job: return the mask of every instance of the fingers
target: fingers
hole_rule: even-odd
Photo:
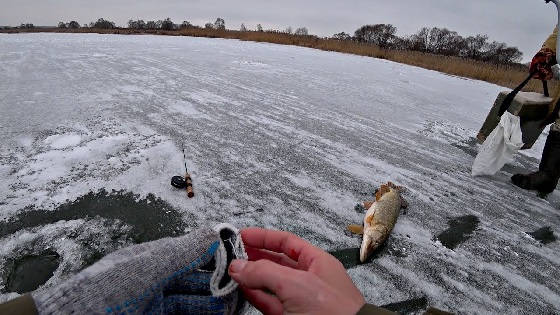
[[[250,290],[266,290],[271,292],[281,301],[288,299],[299,291],[300,291],[301,283],[304,279],[306,274],[302,271],[283,266],[267,260],[260,260],[255,262],[240,260],[234,260],[230,265],[229,270],[229,274],[236,282]]]
[[[277,253],[266,250],[249,247],[244,247],[247,253],[250,261],[267,260],[271,261],[284,266],[296,269],[298,268],[298,263],[285,255],[286,254]]]
[[[264,314],[279,315],[283,314],[283,307],[281,302],[274,296],[270,294],[264,292],[260,290],[252,290],[245,287],[241,286],[243,293],[248,302],[250,303]]]
[[[295,261],[299,261],[300,255],[305,254],[306,257],[311,257],[322,254],[322,251],[309,243],[291,233],[280,231],[274,231],[257,228],[250,228],[241,231],[243,241],[246,246],[258,249],[264,249],[279,253],[283,253]]]

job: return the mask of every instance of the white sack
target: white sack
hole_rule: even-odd
[[[523,146],[522,135],[519,118],[506,111],[502,116],[499,124],[486,139],[482,146],[480,151],[475,159],[472,169],[472,176],[494,175],[507,163],[512,162],[514,154]]]

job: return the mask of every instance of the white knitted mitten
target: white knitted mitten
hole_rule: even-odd
[[[242,310],[244,302],[235,282],[230,279],[226,269],[233,258],[247,259],[238,231],[230,225],[222,224],[213,229],[207,228],[200,229],[178,238],[167,238],[122,249],[108,255],[98,262],[82,271],[66,282],[45,292],[32,292],[39,314],[130,314],[145,313],[168,314],[234,314]]]

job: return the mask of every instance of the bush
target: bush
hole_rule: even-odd
[[[352,37],[348,34],[344,32],[340,32],[340,33],[335,34],[330,38],[337,40],[350,40],[351,38]]]
[[[68,28],[72,29],[76,29],[80,28],[80,24],[76,21],[70,21],[67,26]]]
[[[132,29],[136,29],[140,30],[145,29],[147,28],[146,23],[145,24],[144,20],[134,20],[130,19],[128,22],[128,28]]]
[[[116,28],[115,23],[111,21],[106,20],[102,18],[100,18],[95,22],[91,22],[90,25],[91,28],[108,29],[112,29]]]

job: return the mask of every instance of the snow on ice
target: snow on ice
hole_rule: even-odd
[[[334,254],[359,247],[360,238],[346,233],[346,225],[361,222],[364,214],[354,209],[357,203],[371,198],[376,187],[390,180],[407,188],[404,195],[411,207],[400,218],[385,248],[370,263],[358,266],[348,261],[349,272],[370,303],[384,305],[409,300],[420,301],[415,313],[430,305],[460,313],[552,313],[560,311],[560,244],[556,241],[544,245],[526,234],[549,225],[557,236],[560,231],[560,195],[556,191],[545,201],[508,183],[512,174],[536,169],[544,143],[544,135],[531,151],[521,153],[495,177],[472,178],[469,171],[478,148],[474,138],[501,87],[382,60],[295,47],[230,40],[181,37],[74,34],[0,34],[0,178],[0,228],[29,219],[24,214],[58,210],[82,196],[104,190],[110,194],[133,193],[137,201],[160,199],[184,218],[184,231],[225,221],[241,227],[254,225],[291,231]],[[31,225],[13,233],[0,230],[0,269],[22,255],[52,249],[61,256],[60,266],[40,289],[59,283],[88,263],[83,240],[96,240],[96,250],[104,253],[133,242],[125,236],[134,228],[126,222],[100,216]],[[192,201],[169,185],[170,176],[183,174],[181,149],[184,145],[196,195]],[[437,236],[473,216],[477,219],[453,250],[444,246]],[[15,295],[6,290],[6,269],[0,280],[3,301]]]

